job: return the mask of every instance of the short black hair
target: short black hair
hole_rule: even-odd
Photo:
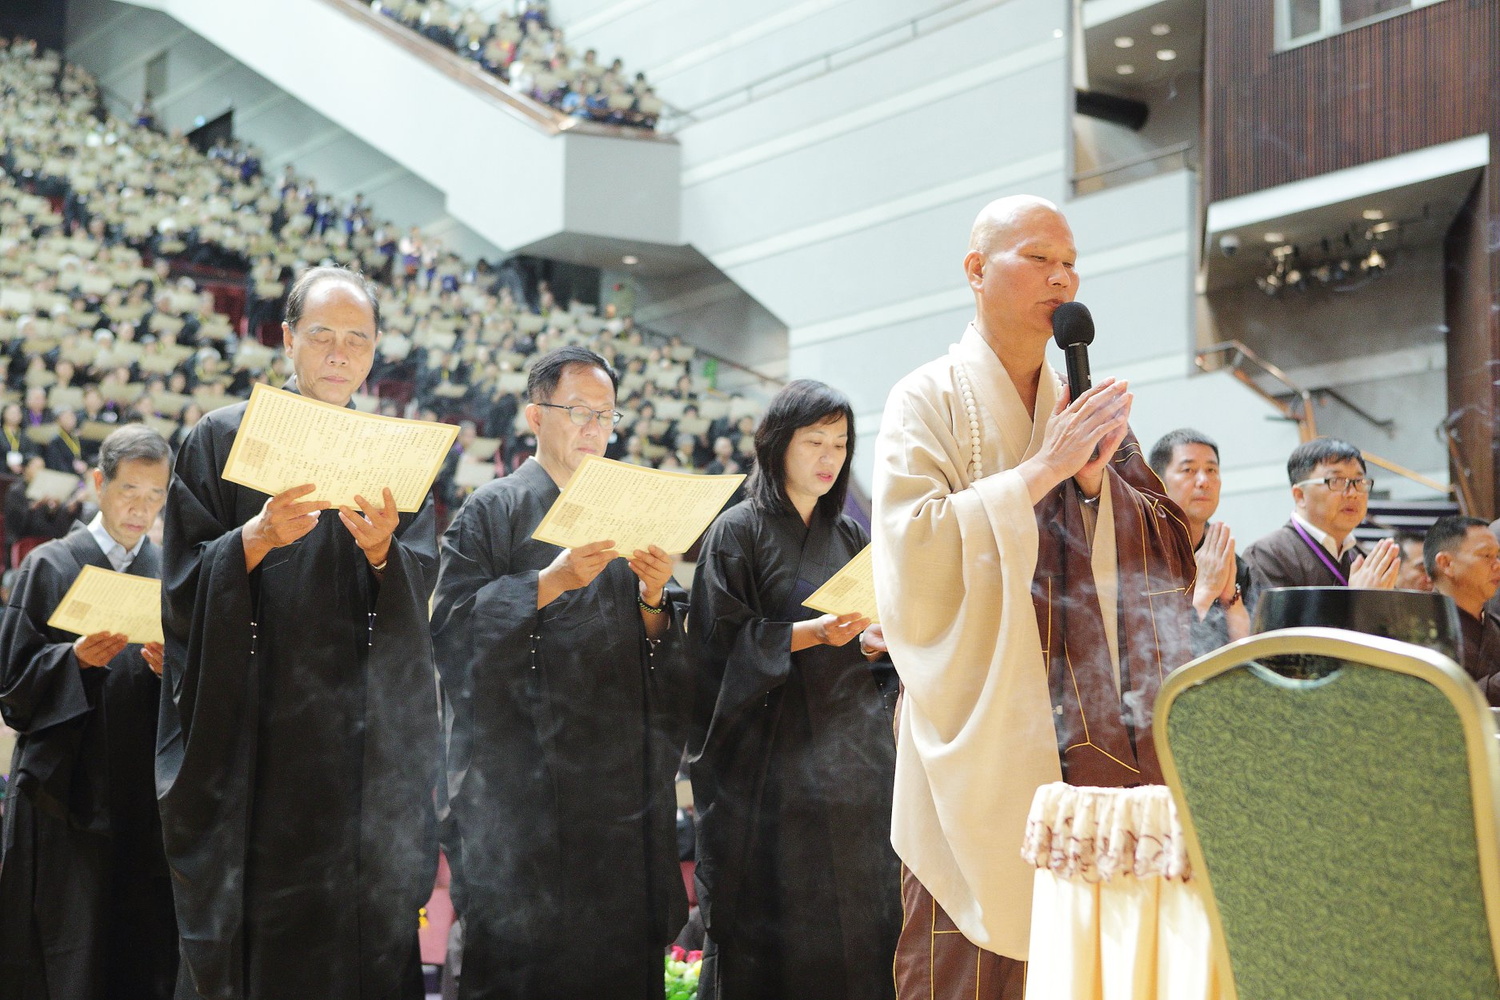
[[[1165,472],[1170,465],[1176,448],[1180,446],[1195,444],[1206,446],[1213,450],[1216,462],[1220,460],[1218,445],[1203,433],[1190,428],[1179,428],[1164,435],[1154,443],[1149,453],[1148,464],[1159,478],[1163,478]]]
[[[1367,470],[1361,451],[1353,445],[1340,439],[1325,437],[1318,437],[1298,445],[1289,456],[1287,467],[1290,483],[1294,485],[1305,480],[1319,464],[1331,464],[1347,461],[1358,461],[1362,472]]]
[[[1423,561],[1429,578],[1436,580],[1436,558],[1439,553],[1452,551],[1467,535],[1472,528],[1482,528],[1488,531],[1488,523],[1480,518],[1457,515],[1449,515],[1438,519],[1428,530],[1423,542]]]
[[[1425,537],[1424,533],[1409,529],[1398,529],[1392,536],[1393,541],[1400,547],[1404,548],[1407,544],[1414,543],[1421,545],[1425,542]]]
[[[101,442],[98,465],[106,481],[112,480],[116,474],[120,463],[127,461],[143,461],[170,464],[171,454],[169,445],[159,432],[143,423],[130,423],[113,431]]]
[[[539,358],[532,366],[528,374],[526,393],[528,401],[534,403],[548,403],[566,369],[573,366],[594,367],[602,371],[609,377],[614,391],[618,393],[619,377],[617,371],[602,356],[587,348],[576,345],[568,345],[551,351]]]
[[[843,417],[847,428],[847,448],[844,462],[830,490],[818,500],[817,507],[833,519],[843,512],[855,449],[855,423],[851,404],[842,392],[817,380],[799,379],[789,383],[771,400],[755,433],[755,465],[747,488],[753,505],[766,512],[796,512],[785,490],[785,455],[796,431],[802,428],[827,423]]]
[[[303,314],[307,296],[318,283],[328,280],[338,280],[351,284],[364,294],[371,308],[377,334],[381,329],[381,318],[378,292],[374,285],[360,272],[341,266],[317,266],[306,269],[298,275],[287,296],[284,319],[288,326],[295,329]]]

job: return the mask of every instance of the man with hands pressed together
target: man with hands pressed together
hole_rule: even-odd
[[[992,202],[977,216],[962,267],[975,301],[975,316],[957,345],[897,383],[888,400],[877,443],[872,528],[876,590],[884,636],[904,688],[899,713],[892,842],[903,863],[904,924],[894,963],[898,998],[1020,998],[1026,978],[1034,871],[1018,857],[1028,810],[1037,787],[1061,779],[1080,785],[1124,786],[1162,781],[1150,734],[1150,707],[1161,678],[1188,658],[1186,592],[1194,570],[1187,526],[1164,496],[1128,429],[1131,398],[1124,383],[1107,378],[1072,402],[1045,358],[1053,312],[1079,288],[1073,234],[1057,207],[1037,197],[1013,196]]]
[[[318,486],[305,483],[272,497],[222,479],[222,472],[246,409],[240,404],[212,412],[193,429],[179,455],[165,519],[163,588],[166,666],[157,767],[162,819],[183,942],[178,997],[331,998],[421,997],[422,987],[417,942],[419,911],[430,893],[437,865],[432,802],[441,747],[427,608],[438,562],[431,496],[417,513],[398,513],[390,491],[329,514],[327,502],[306,499]],[[379,333],[378,301],[372,287],[348,269],[326,267],[305,270],[289,292],[282,332],[295,375],[285,388],[333,405],[347,405],[369,371]]]
[[[676,852],[674,778],[684,742],[690,676],[683,639],[684,594],[670,580],[673,558],[659,548],[619,554],[609,538],[566,551],[530,536],[588,455],[603,455],[616,421],[616,374],[603,358],[581,347],[564,347],[540,358],[529,371],[525,417],[537,441],[537,456],[473,493],[445,534],[432,628],[450,722],[447,773],[456,838],[444,844],[455,864],[454,900],[464,920],[465,948],[461,998],[658,998],[663,994],[663,949],[681,928],[688,910]]]
[[[1401,552],[1394,540],[1382,539],[1366,554],[1352,534],[1365,517],[1371,485],[1361,451],[1350,443],[1335,438],[1317,438],[1298,445],[1289,456],[1287,466],[1294,508],[1289,521],[1246,548],[1244,555],[1260,587],[1344,586],[1369,589],[1392,589],[1400,568]]]
[[[34,549],[21,566],[0,626],[0,714],[18,733],[0,848],[0,998],[7,1000],[70,1000],[75,997],[124,996],[163,1000],[172,996],[177,970],[177,939],[170,887],[155,804],[154,759],[163,650],[160,644],[130,645],[126,635],[106,631],[78,637],[46,624],[85,566],[154,578],[161,574],[160,551],[144,537],[166,499],[171,457],[167,442],[151,428],[135,424],[114,431],[101,445],[99,467],[92,471],[100,508],[90,525],[75,524],[67,536]]]
[[[1148,459],[1153,471],[1162,479],[1168,497],[1176,503],[1186,517],[1196,559],[1196,579],[1191,598],[1194,615],[1189,622],[1194,656],[1201,655],[1249,635],[1254,596],[1250,568],[1235,552],[1235,543],[1227,523],[1211,521],[1219,503],[1221,484],[1218,445],[1198,431],[1184,428],[1168,432],[1153,445]]]
[[[1465,669],[1481,687],[1492,705],[1500,703],[1500,619],[1487,605],[1500,587],[1500,543],[1484,520],[1454,515],[1438,519],[1427,532],[1423,544],[1425,565],[1435,591],[1452,599],[1457,607],[1461,633],[1460,660]]]

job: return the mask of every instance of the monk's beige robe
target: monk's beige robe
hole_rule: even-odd
[[[998,358],[971,325],[950,352],[901,380],[890,393],[876,445],[872,536],[877,600],[886,639],[903,685],[891,833],[896,853],[970,941],[983,948],[1022,961],[1027,959],[1034,868],[1021,860],[1020,849],[1035,788],[1062,779],[1048,678],[1031,591],[1037,562],[1038,528],[1027,488],[1015,467],[1041,449],[1045,428],[1060,391],[1056,373],[1043,367],[1033,421]],[[1116,558],[1110,489],[1104,489],[1090,555],[1108,639],[1116,639]],[[961,360],[972,388],[980,431],[983,478],[972,482],[970,419],[956,368]],[[1118,649],[1109,649],[1118,675]]]

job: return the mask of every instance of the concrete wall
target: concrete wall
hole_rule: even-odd
[[[643,69],[667,101],[683,108],[764,77],[767,94],[683,126],[683,236],[789,328],[789,374],[827,379],[852,395],[863,435],[875,431],[888,389],[901,375],[945,350],[961,333],[973,310],[959,267],[972,218],[986,201],[1007,193],[1032,192],[1062,203],[1079,239],[1082,291],[1100,326],[1092,358],[1095,375],[1129,376],[1136,392],[1135,429],[1144,443],[1182,424],[1193,424],[1222,441],[1226,466],[1224,513],[1246,542],[1283,520],[1289,507],[1283,461],[1297,440],[1294,427],[1264,419],[1271,409],[1226,375],[1191,376],[1196,176],[1183,170],[1070,201],[1064,151],[1072,139],[1071,93],[1063,38],[1066,5],[1050,0],[965,4],[925,21],[920,15],[937,5],[857,0],[708,5],[683,0],[553,0],[552,9],[574,45],[627,56],[627,70]],[[877,34],[878,40],[810,67],[798,63]],[[881,30],[914,19],[921,29],[896,45]],[[868,483],[872,451],[862,447],[855,470]]]

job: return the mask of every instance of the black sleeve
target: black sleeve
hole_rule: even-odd
[[[691,593],[690,632],[698,667],[691,745],[699,753],[717,727],[731,726],[743,711],[786,682],[791,670],[792,622],[771,620],[765,616],[756,590],[754,570],[755,560],[765,554],[756,553],[752,531],[730,518],[721,518],[711,529],[702,548]]]
[[[28,734],[67,722],[92,710],[80,667],[73,653],[73,639],[45,624],[72,583],[72,577],[51,553],[40,549],[23,561],[0,622],[0,713],[11,728]]]

